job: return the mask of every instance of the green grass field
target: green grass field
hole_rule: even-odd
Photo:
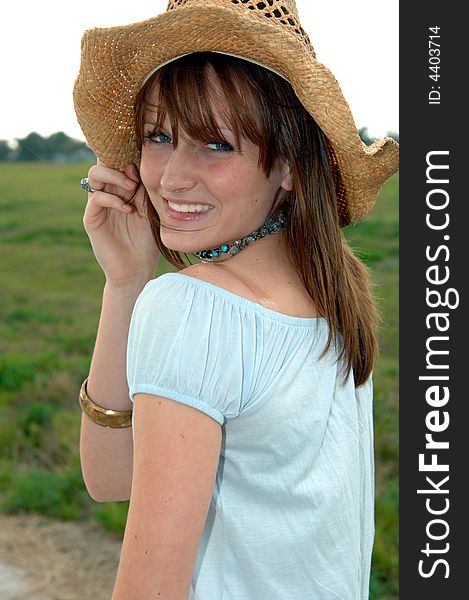
[[[88,497],[81,479],[78,452],[80,410],[77,403],[78,389],[88,370],[98,319],[103,282],[103,276],[93,257],[87,237],[82,227],[82,215],[87,197],[77,185],[89,165],[0,163],[0,294],[0,510],[7,512],[31,511],[63,519],[96,519],[105,527],[121,536],[128,503],[95,504]],[[358,254],[373,271],[383,318],[380,357],[375,372],[376,531],[370,599],[395,600],[398,596],[398,197],[398,176],[394,176],[384,186],[375,209],[365,222],[345,229],[345,234]]]

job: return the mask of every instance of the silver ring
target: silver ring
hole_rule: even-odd
[[[89,180],[86,176],[85,178],[81,179],[80,183],[80,187],[87,192],[90,193],[96,192],[102,190],[95,189],[89,184]]]

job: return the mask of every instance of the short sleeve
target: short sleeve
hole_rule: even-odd
[[[252,378],[252,349],[256,342],[248,340],[250,335],[255,335],[243,321],[243,308],[226,301],[207,286],[197,285],[198,280],[179,274],[166,274],[148,283],[138,298],[133,311],[129,332],[127,355],[127,374],[130,398],[139,393],[158,395],[190,406],[206,413],[222,425],[227,420],[238,416],[242,407],[249,399],[250,388],[248,383]]]

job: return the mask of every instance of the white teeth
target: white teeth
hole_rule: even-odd
[[[174,203],[168,200],[168,204],[170,208],[178,212],[185,213],[190,212],[188,213],[204,212],[212,208],[212,205],[194,204],[187,205],[185,204],[180,204]]]

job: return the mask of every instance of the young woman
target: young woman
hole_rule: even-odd
[[[294,1],[189,0],[169,3],[168,11],[153,20],[84,34],[81,71],[74,90],[77,115],[98,161],[81,184],[90,193],[83,222],[106,278],[100,322],[89,376],[79,392],[83,411],[81,449],[83,473],[90,495],[98,501],[131,499],[113,600],[286,600],[363,600],[367,598],[373,534],[373,452],[371,375],[376,348],[376,310],[365,269],[342,238],[339,228],[368,214],[385,179],[397,169],[397,144],[388,138],[366,148],[360,141],[350,112],[334,77],[316,61],[310,41],[300,25]],[[154,279],[160,253],[179,270]],[[187,259],[194,253],[202,260],[191,266]]]

